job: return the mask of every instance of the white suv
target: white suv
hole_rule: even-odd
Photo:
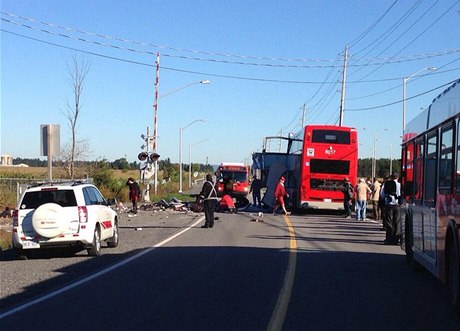
[[[27,188],[21,196],[19,203],[13,214],[13,247],[16,251],[18,256],[28,256],[31,251],[42,248],[47,248],[71,246],[78,246],[87,250],[89,255],[98,257],[101,253],[101,242],[106,240],[108,247],[117,247],[119,242],[118,219],[117,213],[110,207],[100,192],[94,185],[80,182],[72,182],[70,183],[52,183],[40,184]]]

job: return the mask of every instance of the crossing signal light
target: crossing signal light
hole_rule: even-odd
[[[142,152],[138,154],[138,159],[141,161],[146,161],[150,163],[157,161],[159,159],[160,155],[156,153],[152,153]]]
[[[154,162],[158,160],[160,156],[160,155],[156,153],[152,153],[149,157],[152,162]]]
[[[148,157],[148,153],[144,152],[142,152],[138,154],[138,159],[141,161],[145,161]]]

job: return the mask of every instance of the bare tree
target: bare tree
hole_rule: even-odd
[[[71,139],[70,146],[66,146],[61,152],[61,157],[66,165],[67,172],[70,178],[74,178],[75,170],[75,161],[79,158],[83,157],[88,151],[88,144],[87,140],[77,140],[77,123],[82,107],[81,100],[85,79],[89,71],[90,67],[89,63],[83,59],[80,63],[75,55],[72,58],[72,62],[67,64],[69,75],[69,85],[72,87],[74,99],[72,103],[67,99],[64,115],[67,117],[69,129],[71,130]]]

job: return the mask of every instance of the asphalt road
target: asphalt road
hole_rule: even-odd
[[[216,213],[220,218],[213,229],[200,229],[203,222],[197,214],[168,213],[140,215],[131,221],[124,219],[122,223],[120,248],[104,249],[102,257],[89,258],[83,252],[71,257],[59,256],[42,256],[26,261],[14,261],[4,254],[0,260],[2,295],[0,299],[0,329],[70,330],[97,329],[130,330],[460,330],[460,319],[448,304],[444,286],[427,272],[416,272],[406,265],[403,252],[396,246],[384,246],[380,225],[369,222],[359,223],[332,215],[264,216],[248,213],[233,215]],[[4,294],[4,285],[15,287]],[[20,280],[31,275],[28,281]]]

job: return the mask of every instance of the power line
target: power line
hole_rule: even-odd
[[[362,111],[373,110],[381,108],[384,108],[393,105],[401,103],[403,100],[399,100],[393,102],[382,105],[365,108],[353,109],[347,108],[347,111]],[[406,100],[411,100],[434,91],[438,89],[452,84],[457,81],[459,80],[457,79],[450,82],[434,88],[429,90],[405,99]]]
[[[226,56],[231,57],[236,57],[244,59],[249,59],[294,62],[292,61],[308,62],[336,62],[336,60],[324,59],[275,58],[228,55],[220,53],[213,53],[198,51],[193,51],[185,49],[179,49],[123,39],[67,28],[54,25],[50,23],[40,22],[49,26],[59,27],[68,31],[73,31],[85,34],[91,36],[97,36],[102,38],[131,43],[143,46],[148,46],[156,48],[171,49],[178,51],[190,52],[200,54]],[[156,51],[147,51],[119,46],[102,42],[94,41],[79,37],[75,37],[68,34],[57,33],[49,30],[38,28],[4,18],[0,18],[4,22],[46,34],[77,41],[115,49],[155,56]],[[178,58],[178,59],[198,61],[219,63],[250,66],[273,67],[286,68],[318,68],[318,69],[335,67],[335,64],[329,65],[289,65],[283,64],[261,63],[222,60],[208,58],[192,57],[180,55],[175,55],[166,53],[162,53],[162,57]],[[371,65],[382,65],[378,61],[383,61],[383,64],[390,63],[395,63],[418,60],[426,57],[441,56],[446,54],[445,52],[434,54],[421,54],[414,58],[397,57],[376,59],[371,59],[375,63]],[[362,64],[350,64],[349,67],[360,67]],[[18,16],[0,11],[0,13],[7,15],[18,17]],[[32,22],[38,22],[35,20],[24,18]],[[455,52],[460,52],[460,49],[456,49]],[[370,60],[368,59],[359,59],[362,60]],[[447,52],[452,52],[452,50]]]
[[[358,43],[376,27],[381,20],[385,17],[398,1],[399,0],[395,0],[390,6],[379,19],[375,22],[367,29],[360,35],[350,42],[349,45],[350,48],[354,46],[354,45]]]
[[[450,11],[456,4],[460,2],[460,0],[457,0],[454,4],[445,11],[433,22],[424,30],[411,41],[408,43],[391,58],[395,57],[412,44],[419,38],[427,31],[436,23]],[[374,73],[384,66],[387,63],[382,63],[376,68],[372,71],[361,78],[365,78]],[[411,25],[397,40],[403,36],[413,25]],[[427,11],[421,16],[423,17],[427,12]]]
[[[201,75],[206,75],[211,77],[215,77],[232,79],[265,82],[295,84],[327,84],[334,85],[338,83],[334,81],[329,82],[321,81],[310,81],[288,80],[269,79],[263,78],[248,77],[225,75],[181,69],[162,66],[160,67],[165,70]],[[66,46],[59,44],[24,35],[3,29],[0,29],[0,31],[17,36],[56,47],[70,50],[103,58],[127,63],[149,67],[155,67],[153,64],[136,61],[113,56],[106,55],[90,51],[83,50],[73,47]],[[398,80],[401,78],[387,78],[389,79],[367,80],[360,80],[359,83],[376,83],[384,81]],[[353,81],[348,82],[353,84]]]

